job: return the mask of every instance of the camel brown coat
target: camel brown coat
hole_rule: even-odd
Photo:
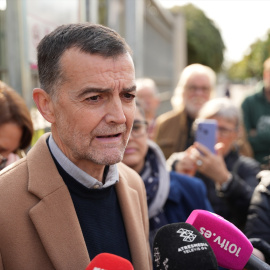
[[[90,261],[86,246],[69,191],[57,170],[46,143],[47,133],[40,138],[36,144],[29,152],[26,157],[1,171],[0,178],[0,270],[12,270],[16,269],[39,270],[57,269],[62,270],[84,270]],[[123,217],[132,258],[134,270],[145,270],[152,269],[152,265],[148,239],[148,216],[145,190],[143,182],[137,173],[121,163],[118,165],[120,182],[115,185]]]
[[[168,159],[173,153],[177,152],[181,152],[186,150],[187,138],[188,138],[187,115],[185,111],[182,107],[179,111],[170,111],[163,114],[158,117],[156,121],[155,134],[154,139],[164,153],[166,159]]]

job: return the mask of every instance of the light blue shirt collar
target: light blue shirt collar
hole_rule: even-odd
[[[53,155],[62,168],[70,175],[80,183],[86,187],[89,188],[105,188],[115,184],[115,183],[119,182],[119,176],[116,164],[112,165],[109,166],[109,169],[105,180],[105,184],[102,183],[85,172],[78,167],[72,162],[67,158],[57,145],[54,140],[52,135],[51,133],[48,143],[51,151]]]

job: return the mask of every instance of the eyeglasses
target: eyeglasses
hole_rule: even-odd
[[[230,135],[231,133],[236,131],[238,129],[234,128],[236,129],[230,129],[223,127],[218,127],[218,131],[220,135],[225,137]]]
[[[147,134],[147,130],[148,124],[146,121],[143,121],[135,120],[133,124],[132,130],[131,133],[134,138],[137,138],[142,136],[146,134]]]
[[[187,85],[186,88],[188,92],[192,93],[199,92],[197,91],[201,90],[201,92],[206,93],[210,92],[210,88],[211,87],[203,86]]]
[[[0,170],[1,170],[5,167],[7,162],[7,158],[3,157],[0,153]]]

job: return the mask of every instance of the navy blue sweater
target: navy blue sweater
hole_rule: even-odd
[[[103,189],[89,189],[78,182],[72,177],[60,166],[56,160],[55,161],[58,170],[69,190],[78,218],[89,254],[90,258],[93,259],[97,254],[106,252],[117,255],[132,261],[123,220],[122,215],[114,185]]]

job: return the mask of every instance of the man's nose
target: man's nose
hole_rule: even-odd
[[[110,104],[108,108],[108,111],[106,115],[106,120],[108,123],[112,123],[123,124],[126,122],[126,117],[121,99],[120,98],[118,99],[114,99],[114,100],[110,102]]]

